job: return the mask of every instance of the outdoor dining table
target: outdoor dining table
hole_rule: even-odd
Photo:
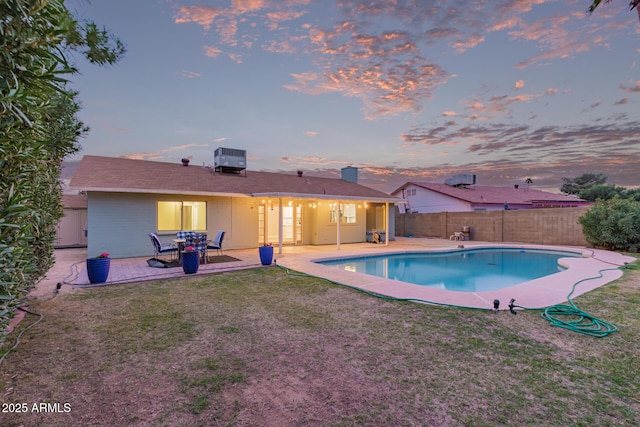
[[[186,239],[175,238],[174,237],[173,242],[177,244],[178,250],[177,256],[178,258],[178,262],[181,263],[181,253],[184,249],[186,241]]]

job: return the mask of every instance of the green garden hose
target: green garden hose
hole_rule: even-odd
[[[586,278],[579,281],[574,284],[571,291],[567,297],[568,304],[560,304],[547,307],[541,315],[541,317],[549,321],[552,325],[575,332],[596,337],[604,337],[618,330],[617,326],[611,323],[593,316],[577,307],[570,298],[574,292],[577,285],[584,281],[603,277],[603,271],[617,270],[620,268],[608,268],[600,270],[597,277]]]

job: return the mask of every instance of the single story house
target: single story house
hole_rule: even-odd
[[[87,195],[88,256],[109,252],[113,258],[145,256],[154,254],[148,233],[157,233],[163,244],[170,244],[178,231],[207,232],[211,240],[219,229],[226,231],[222,249],[250,248],[265,244],[272,244],[282,250],[282,245],[319,245],[366,242],[368,230],[382,230],[389,239],[394,239],[394,210],[389,208],[400,200],[385,193],[357,183],[357,168],[349,167],[343,169],[341,179],[308,176],[302,171],[290,174],[219,168],[191,165],[186,158],[181,164],[96,156],[84,156],[70,182],[70,187]]]
[[[407,182],[390,194],[401,199],[405,202],[399,205],[399,212],[404,213],[421,213],[454,212],[528,209],[558,207],[568,207],[589,206],[590,202],[572,196],[552,193],[520,186],[507,187],[468,185],[454,185],[434,183]]]

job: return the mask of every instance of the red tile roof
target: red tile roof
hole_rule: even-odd
[[[511,205],[517,205],[519,204],[528,205],[539,202],[582,203],[588,203],[584,200],[571,196],[522,187],[517,188],[511,187],[481,186],[476,185],[456,187],[445,184],[412,182],[407,182],[391,194],[396,193],[409,185],[414,185],[474,204],[503,204],[506,202]]]
[[[71,181],[70,186],[85,191],[184,194],[254,196],[319,198],[334,199],[352,199],[382,202],[386,201],[393,202],[399,199],[377,190],[341,179],[292,174],[252,171],[244,171],[240,174],[214,173],[211,169],[196,165],[184,166],[180,163],[171,163],[96,156],[84,156]]]

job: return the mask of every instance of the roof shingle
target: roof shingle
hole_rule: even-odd
[[[291,174],[253,171],[244,171],[240,174],[216,173],[209,168],[191,165],[186,167],[179,163],[171,163],[97,156],[84,156],[71,181],[70,186],[84,191],[193,194],[210,195],[259,196],[278,196],[357,199],[373,201],[398,201],[399,199],[377,190],[365,186],[340,179]]]

